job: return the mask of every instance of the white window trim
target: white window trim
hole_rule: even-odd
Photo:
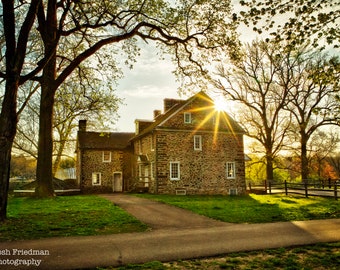
[[[192,117],[190,112],[185,112],[184,115],[184,123],[188,124],[192,123]],[[188,118],[188,122],[187,120]]]
[[[144,165],[140,164],[138,166],[138,171],[139,181],[143,182],[141,181],[143,181],[142,172],[143,166]]]
[[[180,180],[180,162],[170,162],[170,180]],[[178,173],[177,177],[173,177],[172,175],[173,173],[172,168],[174,167],[172,167],[175,163],[177,166]]]
[[[200,135],[195,135],[194,138],[194,150],[196,150],[201,151],[202,149],[202,136]],[[196,142],[198,142],[198,147],[196,147]],[[199,141],[196,141],[197,140]]]
[[[154,139],[154,134],[151,134],[150,140],[151,150],[152,151],[156,150],[154,148],[154,143],[155,137]]]
[[[101,173],[99,172],[93,172],[92,175],[92,185],[95,186],[100,186],[101,184]],[[99,183],[94,182],[95,179],[96,181],[98,176],[99,180]]]
[[[106,163],[111,162],[112,156],[112,155],[111,151],[103,151],[102,154],[102,161],[104,162],[108,162]],[[109,152],[107,153],[109,153],[109,159],[105,159],[105,153]]]
[[[227,179],[235,179],[236,177],[236,169],[235,162],[227,162],[226,165],[226,173]],[[232,170],[230,175],[228,168],[229,170],[229,165],[231,165],[232,166],[231,170]]]

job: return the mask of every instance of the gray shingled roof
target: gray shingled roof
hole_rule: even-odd
[[[130,139],[134,138],[135,133],[121,132],[78,132],[78,147],[84,149],[123,149],[130,145]]]
[[[204,92],[202,91],[186,100],[184,100],[180,102],[174,106],[169,110],[155,119],[153,123],[152,121],[149,126],[143,130],[137,135],[132,139],[136,139],[145,135],[152,131],[156,128],[159,128],[159,125],[169,117],[170,117],[180,108],[185,106],[197,98],[202,98],[208,100],[210,100],[213,105],[213,100]],[[241,126],[225,112],[220,112],[225,116],[220,118],[225,120],[226,122],[227,120],[229,127],[230,125],[230,130],[236,133],[245,133],[245,132]]]

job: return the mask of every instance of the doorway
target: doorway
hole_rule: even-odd
[[[122,192],[123,190],[123,185],[122,172],[115,172],[113,175],[113,182],[112,184],[113,192]]]

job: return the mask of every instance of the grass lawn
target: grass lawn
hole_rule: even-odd
[[[62,196],[49,199],[38,199],[26,197],[15,197],[9,198],[8,205],[8,220],[1,224],[0,231],[0,241],[26,239],[34,239],[61,236],[79,236],[121,233],[141,231],[145,231],[147,226],[117,207],[111,202],[103,198],[96,196]]]
[[[26,197],[21,198],[15,197],[9,198],[8,209],[8,220],[0,226],[0,241],[13,240],[34,239],[61,236],[80,236],[145,231],[147,227],[108,200],[93,195],[91,196],[61,196],[49,199],[38,199]],[[305,198],[301,196],[269,195],[227,196],[189,196],[137,194],[135,195],[160,201],[190,210],[199,214],[208,216],[215,219],[235,223],[261,223],[283,221],[336,218],[340,218],[340,202],[333,199],[315,197]]]
[[[261,223],[285,221],[310,220],[317,219],[340,218],[340,202],[330,198],[314,197],[307,198],[300,196],[272,195],[258,195],[252,194],[245,196],[195,196],[163,195],[137,194],[137,196],[148,198],[183,208],[208,217],[226,222],[237,223]]]
[[[326,244],[321,244],[291,248],[268,249],[268,250],[237,253],[231,253],[220,257],[190,260],[185,260],[163,263],[157,261],[139,265],[129,265],[122,267],[114,268],[103,268],[108,270],[111,269],[124,270],[133,269],[144,270],[148,269],[159,270],[167,270],[172,269],[176,270],[195,269],[208,269],[210,270],[225,269],[280,269],[301,270],[299,269],[312,270],[316,269],[320,270],[339,269],[340,261],[340,243],[324,243]]]

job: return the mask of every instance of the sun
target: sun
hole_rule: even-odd
[[[216,111],[225,111],[227,107],[226,102],[226,101],[223,97],[219,97],[215,100],[214,101],[214,106]]]

